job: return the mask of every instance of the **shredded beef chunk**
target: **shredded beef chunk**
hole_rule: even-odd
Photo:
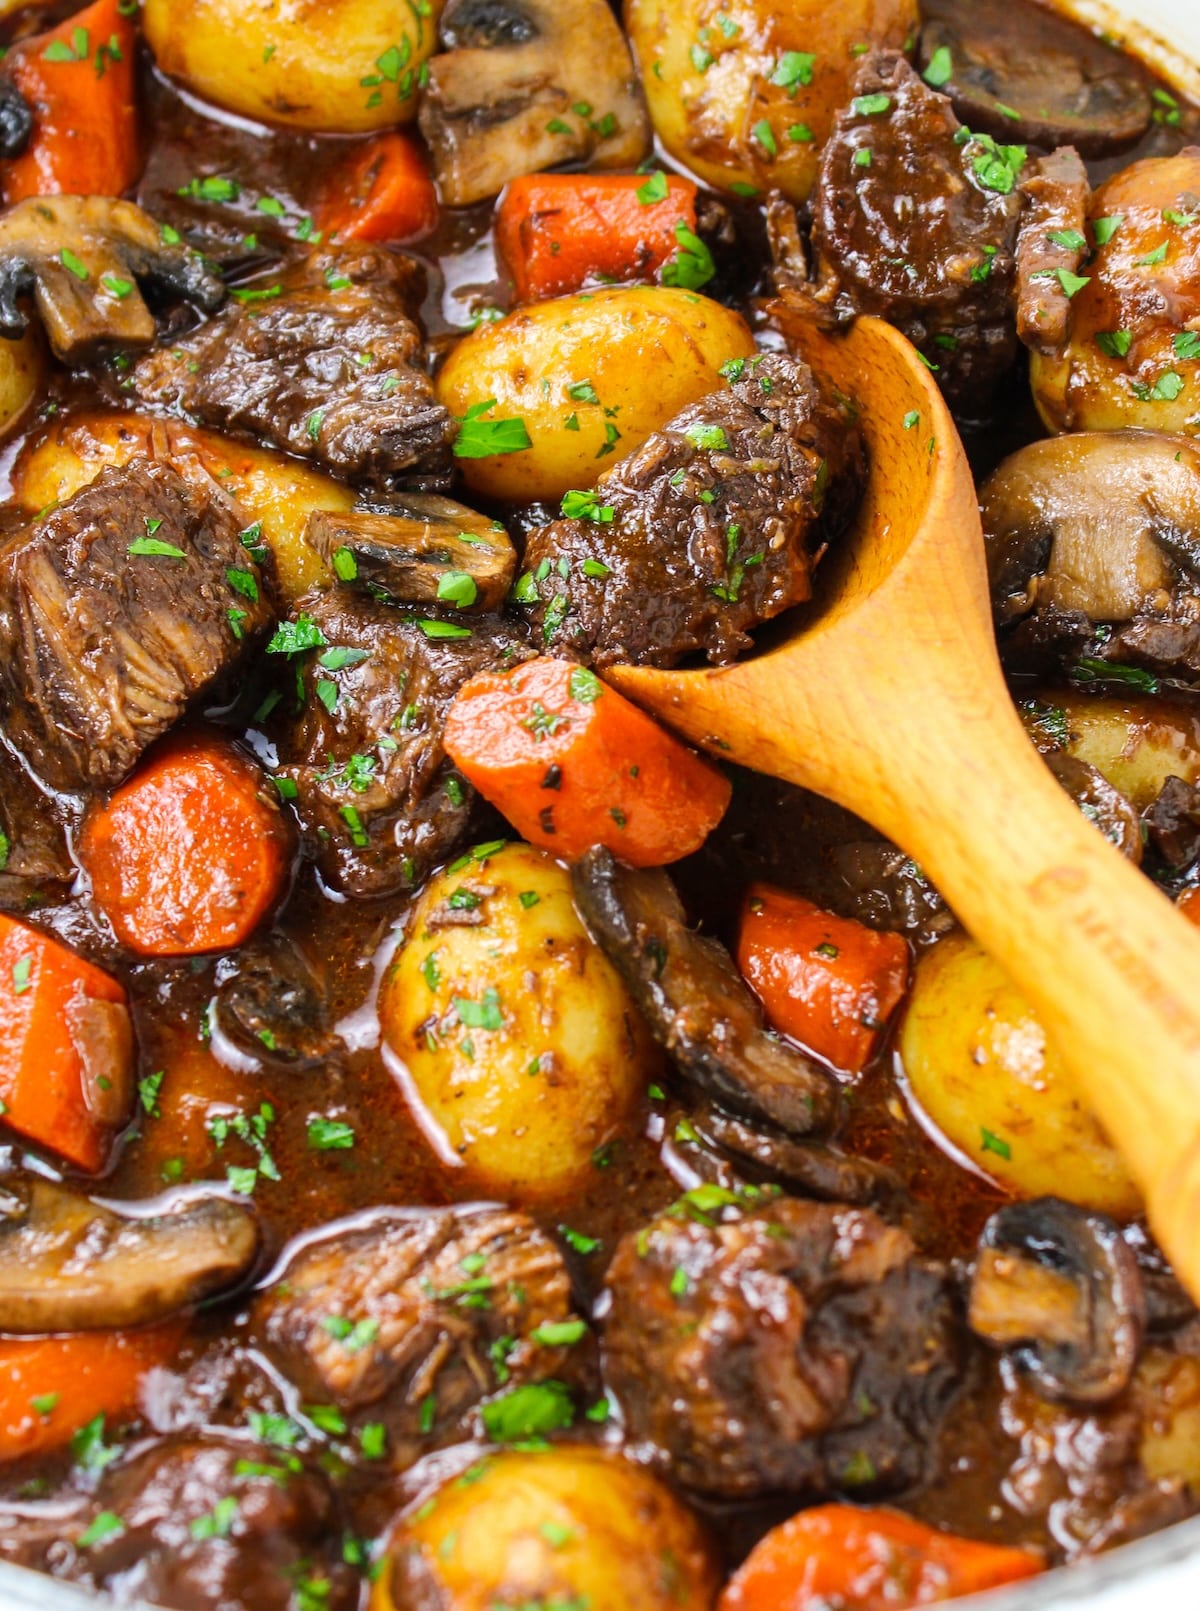
[[[330,1611],[347,1611],[358,1603],[359,1576],[342,1563],[340,1519],[329,1479],[276,1448],[244,1442],[176,1437],[164,1441],[136,1459],[121,1462],[106,1473],[95,1497],[95,1515],[113,1515],[120,1520],[84,1551],[70,1553],[74,1574],[113,1594],[123,1605],[135,1600],[182,1611],[285,1611],[300,1604],[319,1604]]]
[[[620,661],[669,666],[698,651],[717,663],[731,661],[751,646],[749,630],[811,596],[811,574],[829,533],[840,530],[858,490],[862,463],[857,432],[845,408],[823,397],[807,366],[782,354],[732,364],[731,386],[691,405],[601,478],[594,494],[569,494],[563,512],[581,511],[534,532],[527,547],[525,591],[538,597],[534,618],[545,646],[583,657],[601,666]]]
[[[418,296],[418,266],[377,247],[317,252],[282,277],[278,296],[266,288],[259,299],[232,302],[221,314],[185,338],[148,356],[132,372],[132,393],[143,402],[182,411],[201,424],[263,440],[341,475],[385,485],[397,478],[441,483],[448,475],[455,424],[435,398],[431,380],[421,366],[422,340],[411,313]]]
[[[840,114],[823,152],[813,204],[813,241],[819,280],[812,295],[824,315],[846,320],[861,313],[883,317],[903,330],[931,363],[944,390],[957,406],[982,401],[1015,359],[1017,347],[1010,306],[1014,275],[1014,254],[1021,199],[1016,184],[1025,152],[963,131],[948,99],[927,87],[898,52],[876,52],[864,58],[850,108]]]
[[[830,1131],[839,1114],[839,1087],[832,1073],[766,1031],[760,1007],[724,946],[688,928],[685,912],[670,878],[660,870],[634,870],[617,861],[607,849],[594,846],[571,870],[577,907],[595,939],[620,974],[655,1037],[689,1080],[735,1111],[800,1136]]]
[[[394,1436],[407,1439],[462,1425],[481,1399],[513,1385],[555,1376],[563,1362],[563,1349],[533,1340],[535,1330],[571,1320],[570,1284],[560,1252],[525,1214],[501,1208],[379,1212],[369,1224],[348,1227],[305,1249],[285,1270],[283,1281],[260,1300],[255,1321],[265,1344],[311,1400],[352,1410],[388,1400],[382,1411]]]
[[[526,654],[518,639],[494,618],[471,617],[471,626],[452,624],[463,636],[437,636],[442,625],[340,590],[313,596],[292,625],[296,641],[313,643],[302,672],[303,708],[280,744],[282,775],[296,783],[295,805],[303,826],[318,846],[319,866],[332,884],[354,896],[376,895],[412,887],[467,833],[474,794],[453,770],[441,744],[446,713],[460,687],[476,673],[514,663]]]
[[[123,469],[110,468],[68,502],[14,535],[0,550],[0,694],[8,701],[4,721],[8,738],[49,786],[68,790],[116,785],[150,744],[169,729],[192,701],[233,669],[272,618],[264,581],[239,535],[248,524],[243,511],[216,488],[187,483],[167,465],[137,458]]]
[[[1019,186],[1027,204],[1021,222],[1017,245],[1017,329],[1024,344],[1046,354],[1059,350],[1069,336],[1071,295],[1088,250],[1085,228],[1091,193],[1087,172],[1076,150],[1064,147],[1033,163]]]
[[[733,1498],[784,1489],[814,1497],[833,1492],[883,1493],[919,1480],[959,1367],[958,1327],[942,1267],[915,1258],[911,1238],[867,1210],[781,1198],[748,1210],[734,1205],[703,1213],[687,1199],[619,1244],[609,1275],[613,1303],[604,1338],[605,1378],[620,1400],[630,1437],[691,1488]]]

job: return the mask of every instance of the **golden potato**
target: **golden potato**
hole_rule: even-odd
[[[1132,164],[1104,184],[1093,196],[1090,229],[1097,251],[1085,270],[1089,280],[1073,297],[1071,337],[1065,349],[1050,356],[1033,353],[1030,375],[1038,410],[1050,431],[1112,430],[1131,427],[1200,435],[1200,215],[1195,198],[1200,194],[1200,149],[1192,148],[1175,157],[1150,159]]]
[[[493,398],[496,406],[480,416],[483,421],[522,420],[531,444],[527,449],[475,458],[459,456],[459,465],[471,490],[501,499],[558,501],[567,490],[591,488],[605,468],[634,450],[683,407],[721,387],[720,368],[729,359],[754,355],[754,341],[742,317],[708,298],[670,287],[615,288],[543,302],[520,310],[465,337],[451,353],[437,381],[439,399],[459,419]]]
[[[144,0],[142,18],[145,34],[160,69],[212,104],[254,120],[328,132],[350,133],[390,127],[416,117],[418,70],[435,48],[441,0],[260,0],[252,7],[243,0]]]
[[[1141,1199],[1121,1160],[1076,1091],[1039,1021],[1001,968],[969,937],[958,932],[927,951],[918,963],[912,994],[900,1031],[899,1052],[914,1097],[927,1116],[964,1158],[1017,1195],[1032,1197],[1048,1194],[1127,1220],[1138,1213]]]
[[[1200,1359],[1188,1354],[1176,1354],[1165,1348],[1148,1347],[1141,1358],[1132,1386],[1132,1395],[1142,1423],[1140,1453],[1142,1464],[1151,1481],[1181,1481],[1190,1486],[1200,1485]]]
[[[45,377],[45,353],[38,331],[31,329],[26,335],[14,341],[0,339],[0,440],[11,434],[22,422],[39,394]]]
[[[593,1448],[560,1446],[539,1452],[509,1452],[488,1458],[470,1472],[470,1480],[453,1479],[398,1527],[371,1599],[371,1611],[413,1611],[434,1603],[449,1611],[492,1611],[498,1607],[587,1607],[589,1611],[711,1611],[719,1585],[710,1549],[697,1521],[658,1480],[622,1459]]]
[[[917,37],[917,0],[846,0],[834,7],[817,0],[792,0],[784,7],[761,0],[626,0],[625,21],[639,64],[654,127],[667,150],[713,186],[746,194],[778,189],[797,204],[805,200],[814,185],[821,145],[829,138],[835,114],[848,103],[859,58],[868,46],[903,47]]]
[[[1039,724],[1044,732],[1062,741],[1070,754],[1092,765],[1141,811],[1153,802],[1169,775],[1190,782],[1200,781],[1200,713],[1188,702],[1171,703],[1160,696],[1128,699],[1056,692],[1052,704],[1037,703],[1027,709],[1027,719]]]
[[[461,859],[429,884],[414,914],[406,942],[382,983],[380,1013],[386,1045],[403,1066],[405,1091],[441,1155],[462,1169],[469,1187],[523,1203],[563,1198],[591,1175],[593,1153],[622,1131],[658,1061],[647,1032],[612,966],[591,940],[574,909],[569,874],[549,856],[525,844],[513,843]]]
[[[283,596],[290,603],[329,577],[324,560],[303,540],[308,514],[317,509],[343,513],[355,506],[355,496],[348,488],[291,458],[236,443],[210,431],[135,415],[85,414],[54,423],[22,452],[13,470],[13,499],[33,511],[71,497],[109,465],[123,465],[136,455],[150,453],[152,432],[156,439],[153,450],[169,459],[185,478],[192,472],[213,477],[263,526],[263,537],[273,554]]]

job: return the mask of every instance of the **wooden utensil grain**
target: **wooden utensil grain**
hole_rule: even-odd
[[[827,381],[857,401],[870,459],[869,482],[854,532],[825,576],[824,590],[781,645],[728,668],[677,671],[621,666],[607,674],[615,685],[697,744],[738,763],[819,792],[864,817],[913,856],[978,941],[1006,968],[1033,1004],[1071,1073],[1141,1185],[1152,1229],[1194,1298],[1200,1299],[1200,933],[1085,820],[1051,776],[1026,736],[1004,681],[993,636],[981,530],[971,469],[934,379],[905,338],[878,320],[862,319],[844,336],[830,337],[783,314],[788,341]]]

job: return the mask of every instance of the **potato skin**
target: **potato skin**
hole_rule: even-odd
[[[416,1611],[435,1603],[447,1611],[489,1611],[498,1606],[587,1606],[603,1611],[711,1611],[718,1587],[711,1551],[697,1522],[662,1484],[641,1469],[594,1448],[559,1446],[540,1452],[499,1454],[472,1468],[470,1481],[452,1480],[396,1530],[369,1611]]]
[[[956,932],[922,956],[899,1036],[900,1058],[916,1101],[940,1131],[972,1164],[1020,1197],[1054,1195],[1125,1221],[1140,1212],[1140,1197],[1120,1158],[1078,1096],[1038,1020],[1001,968],[968,936]]]
[[[282,596],[290,604],[310,589],[329,580],[328,568],[318,554],[305,543],[303,534],[309,513],[317,509],[343,513],[354,507],[354,495],[348,488],[291,458],[239,444],[210,431],[128,414],[82,414],[53,424],[23,451],[13,471],[13,498],[31,512],[66,499],[93,481],[106,466],[127,464],[135,455],[152,453],[151,433],[186,480],[190,464],[218,478],[222,487],[244,505],[249,515],[262,523],[264,540],[273,554]]]
[[[435,49],[440,0],[423,16],[403,0],[262,0],[250,7],[243,0],[143,0],[143,29],[160,69],[212,104],[257,121],[335,133],[369,131],[411,121],[417,110],[416,78],[421,64]]]
[[[1090,210],[1092,234],[1097,219],[1123,219],[1107,243],[1099,246],[1084,271],[1091,279],[1072,299],[1071,337],[1061,354],[1032,354],[1031,380],[1038,411],[1051,432],[1109,430],[1131,427],[1200,435],[1200,358],[1180,356],[1175,338],[1200,330],[1200,231],[1194,224],[1173,222],[1165,215],[1173,211],[1186,220],[1193,213],[1195,196],[1200,192],[1200,150],[1193,148],[1174,157],[1142,160],[1119,172],[1095,193]],[[1097,342],[1097,336],[1124,332],[1131,338],[1127,356],[1105,352]],[[1148,261],[1166,245],[1162,262]]]
[[[807,198],[815,183],[821,145],[828,139],[836,113],[848,104],[862,46],[910,47],[919,27],[916,0],[846,0],[834,7],[817,0],[791,0],[783,7],[766,0],[625,0],[625,23],[638,61],[655,131],[669,152],[716,188],[750,187],[759,193],[776,188],[797,204]],[[796,77],[798,65],[791,52],[814,58],[804,70],[807,85]],[[772,133],[764,139],[754,135],[765,121]]]
[[[1082,693],[1056,696],[1055,703],[1063,712],[1068,733],[1067,751],[1096,768],[1141,811],[1153,802],[1168,777],[1174,775],[1188,782],[1200,782],[1200,714],[1188,703],[1171,704],[1159,696],[1143,699],[1101,698]]]
[[[459,419],[473,406],[492,398],[498,403],[487,419],[523,418],[532,443],[531,449],[483,458],[458,458],[459,467],[472,491],[500,499],[557,501],[569,490],[590,488],[606,468],[638,447],[680,409],[724,385],[718,370],[729,359],[754,355],[754,341],[742,317],[704,296],[663,287],[629,287],[551,300],[521,309],[466,336],[450,354],[437,380],[438,399]],[[600,401],[592,404],[570,393],[589,384]],[[578,419],[578,431],[566,426],[570,418]]]
[[[45,352],[38,332],[32,329],[15,341],[0,339],[0,440],[6,438],[21,424],[40,392],[45,376]]]
[[[526,844],[512,843],[480,860],[456,864],[429,883],[411,920],[407,940],[383,980],[379,1008],[385,1042],[406,1071],[406,1092],[440,1154],[460,1166],[467,1188],[525,1204],[563,1200],[593,1175],[592,1153],[622,1130],[659,1063],[645,1027],[611,965],[591,940],[574,909],[569,876],[555,860]],[[494,1027],[465,1024],[466,1003],[478,1014],[490,1004]],[[460,890],[480,903],[469,911],[449,904]]]

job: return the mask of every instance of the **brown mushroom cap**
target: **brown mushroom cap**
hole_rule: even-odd
[[[218,1196],[191,1198],[146,1217],[126,1217],[67,1187],[34,1177],[8,1177],[0,1182],[0,1333],[31,1334],[97,1330],[151,1324],[235,1284],[251,1269],[259,1249],[259,1229],[252,1209]]]
[[[157,222],[133,203],[107,197],[53,196],[30,198],[0,215],[0,335],[14,340],[26,332],[30,319],[19,299],[31,293],[54,354],[66,364],[78,363],[104,350],[148,347],[157,335],[154,320],[137,286],[146,280],[212,312],[225,300],[225,285],[206,268],[200,256],[182,245],[167,243]]]
[[[649,147],[649,122],[627,44],[607,0],[450,0],[442,17],[441,36],[450,48],[429,60],[429,78],[420,113],[420,127],[432,149],[438,186],[447,205],[462,206],[496,195],[510,180],[569,161],[589,160],[598,167],[631,168],[640,162]]]
[[[1152,109],[1149,89],[1128,56],[1051,14],[1041,13],[1039,25],[1044,31],[1036,49],[1015,49],[1005,0],[978,0],[949,7],[941,0],[927,0],[919,50],[920,69],[927,70],[937,51],[948,51],[951,76],[943,85],[963,123],[1005,142],[1019,142],[1048,149],[1069,144],[1088,157],[1109,155],[1132,146],[1149,127]]]
[[[1165,612],[1180,581],[1180,568],[1200,569],[1200,447],[1189,438],[1134,430],[1066,435],[1036,442],[1007,458],[981,488],[980,499],[993,603],[1000,623],[1008,623],[1041,606],[1081,614],[1096,622],[1125,622],[1140,614]]]

